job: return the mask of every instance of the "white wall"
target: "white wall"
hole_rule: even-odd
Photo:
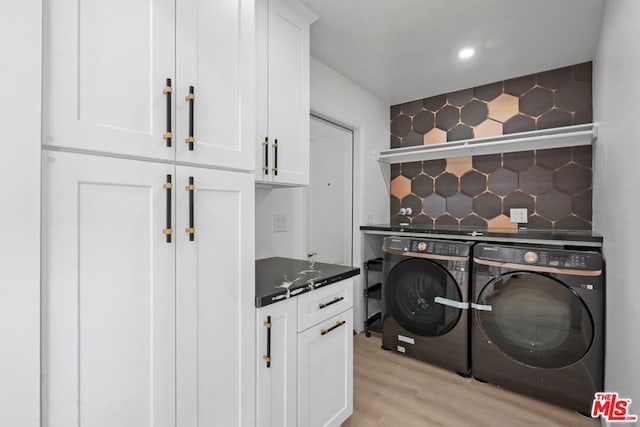
[[[303,199],[303,188],[280,188],[256,187],[255,197],[256,207],[255,217],[256,221],[256,258],[258,259],[276,256],[295,258],[305,258],[303,224],[304,220]],[[274,217],[277,213],[286,216],[287,227],[285,232],[274,232]]]
[[[640,342],[637,330],[640,323],[640,311],[637,306],[640,299],[640,276],[638,272],[638,250],[640,242],[640,229],[638,225],[638,214],[640,210],[640,195],[637,180],[632,174],[636,174],[640,157],[640,141],[638,130],[640,82],[640,1],[635,0],[616,0],[607,2],[598,52],[594,64],[594,117],[600,124],[598,139],[595,146],[594,185],[594,226],[604,237],[604,255],[606,260],[607,310],[605,382],[606,390],[619,392],[622,397],[634,399],[631,408],[635,414],[640,414]]]
[[[0,74],[3,101],[0,105],[0,122],[2,126],[2,154],[0,158],[0,181],[1,185],[0,218],[2,225],[0,236],[0,426],[39,427],[40,340],[39,336],[40,288],[40,152],[41,66],[41,0],[7,0],[0,3],[0,51],[2,55]]]

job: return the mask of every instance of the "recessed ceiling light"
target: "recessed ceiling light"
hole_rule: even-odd
[[[469,47],[468,47],[460,50],[458,54],[459,59],[465,60],[470,58],[475,54],[475,50],[473,48]]]

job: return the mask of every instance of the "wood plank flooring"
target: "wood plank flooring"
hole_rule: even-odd
[[[462,426],[487,427],[550,426],[593,427],[600,426],[599,420],[591,419],[573,411],[559,407],[468,378],[464,378],[454,373],[380,348],[381,340],[377,335],[368,338],[361,334],[354,338],[354,414],[342,425],[346,427],[399,427]]]

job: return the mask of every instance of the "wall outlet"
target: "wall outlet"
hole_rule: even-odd
[[[287,216],[284,214],[274,214],[273,217],[273,231],[276,232],[286,232],[287,230]]]
[[[526,208],[511,208],[510,211],[510,219],[511,223],[527,223],[528,221],[528,209]]]

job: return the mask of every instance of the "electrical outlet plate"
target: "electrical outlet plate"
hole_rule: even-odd
[[[511,208],[510,211],[510,219],[511,223],[527,223],[528,221],[528,209],[526,208]]]
[[[273,231],[276,232],[286,232],[287,230],[287,218],[285,214],[274,214],[273,217]]]

